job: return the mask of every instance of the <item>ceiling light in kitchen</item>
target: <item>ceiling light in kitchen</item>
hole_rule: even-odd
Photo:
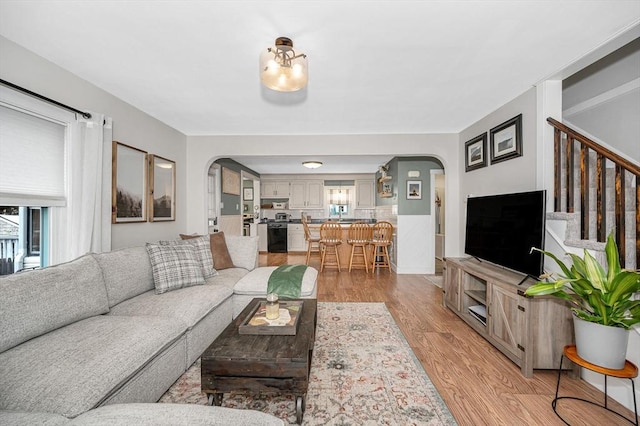
[[[260,54],[260,78],[263,85],[268,88],[276,91],[285,92],[290,92],[297,91],[304,88],[307,84],[308,80],[308,65],[307,56],[303,53],[296,54],[294,49],[292,40],[286,37],[278,37],[275,41],[275,46],[268,48]]]
[[[304,166],[310,169],[315,169],[320,167],[324,164],[322,162],[318,161],[306,161],[301,164]]]

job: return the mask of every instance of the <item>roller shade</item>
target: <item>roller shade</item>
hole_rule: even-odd
[[[66,126],[19,110],[0,105],[0,205],[43,206],[63,206],[65,202],[65,138]]]

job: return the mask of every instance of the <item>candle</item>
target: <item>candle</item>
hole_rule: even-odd
[[[266,311],[266,318],[272,320],[276,320],[279,316],[279,308],[278,295],[274,293],[267,294]]]

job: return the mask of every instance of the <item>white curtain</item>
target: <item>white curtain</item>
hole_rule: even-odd
[[[58,261],[71,260],[89,252],[98,253],[111,250],[111,167],[112,119],[101,114],[93,113],[91,119],[79,118],[69,146],[67,175],[68,183],[67,187],[68,195],[66,208],[62,209],[58,222],[66,230],[60,229],[61,242],[65,244],[64,248],[57,244],[56,250],[52,250]]]

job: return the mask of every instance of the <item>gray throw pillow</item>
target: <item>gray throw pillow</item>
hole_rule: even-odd
[[[146,247],[151,263],[156,294],[161,294],[169,291],[191,286],[204,284],[204,279],[201,266],[196,256],[196,250],[194,246],[186,244],[167,245],[146,243]]]

